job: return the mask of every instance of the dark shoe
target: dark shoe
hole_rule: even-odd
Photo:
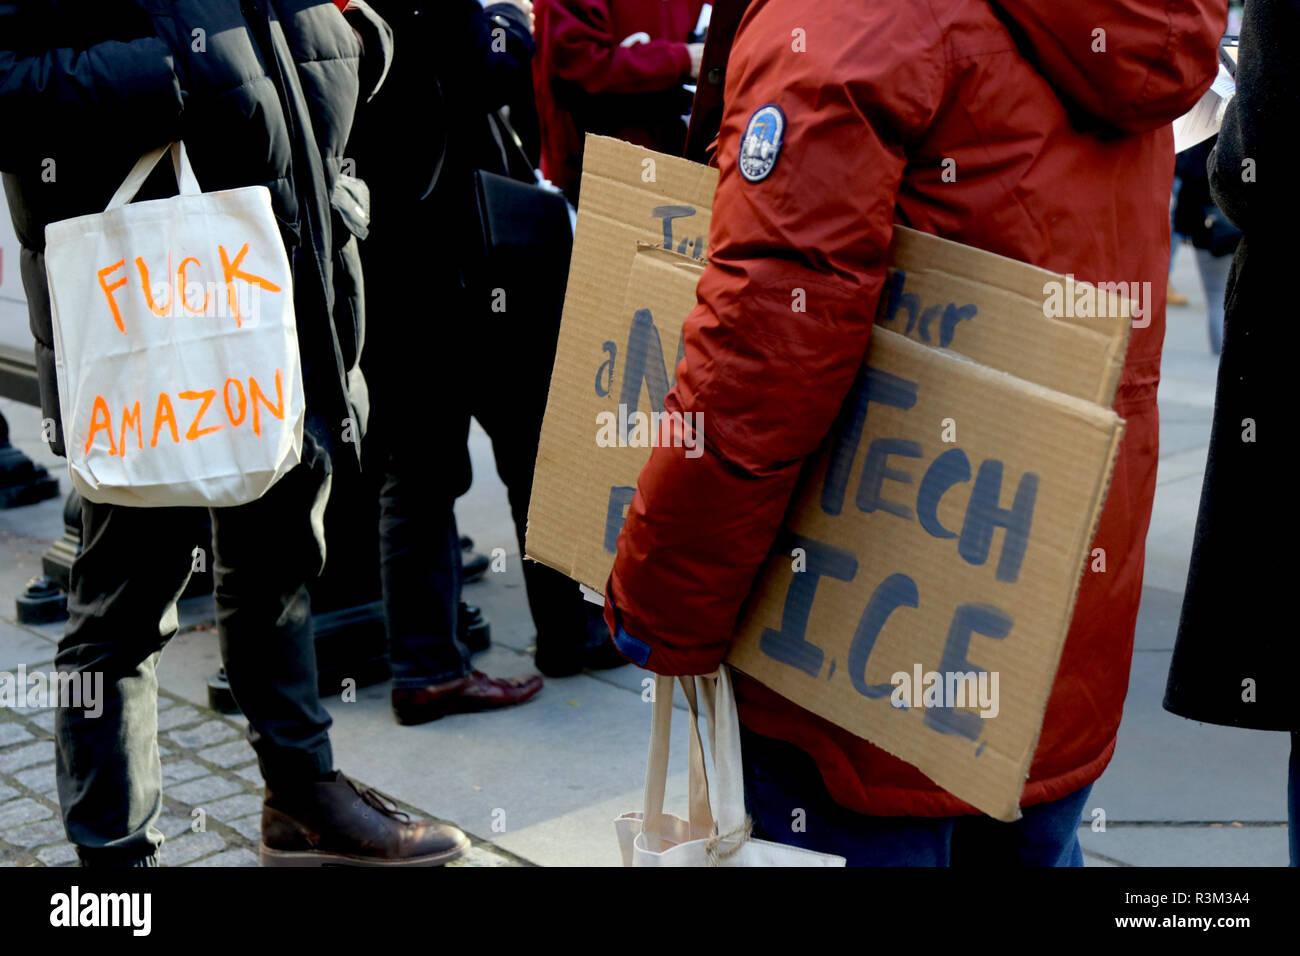
[[[623,666],[631,662],[621,654],[610,639],[606,639],[602,644],[585,648],[583,652],[583,664],[587,669],[596,670],[607,670]]]
[[[267,792],[262,817],[261,865],[266,867],[365,866],[438,866],[461,857],[469,847],[469,838],[454,826],[424,821],[413,821],[388,797],[372,789],[361,787],[337,771],[332,779],[310,783],[293,794]]]
[[[491,631],[490,624],[485,618],[480,607],[461,602],[459,606],[458,621],[458,638],[471,655],[488,650],[491,644]]]
[[[115,853],[111,850],[97,849],[92,850],[77,847],[78,865],[83,868],[114,869],[161,867],[158,850],[143,856],[126,853]]]
[[[523,703],[537,694],[543,687],[543,679],[535,675],[523,678],[494,678],[478,671],[472,671],[464,677],[447,683],[420,688],[394,688],[392,692],[392,705],[397,721],[404,725],[422,724],[452,714],[503,708]]]
[[[558,652],[543,644],[539,638],[534,660],[536,669],[547,678],[561,678],[576,675],[583,670],[583,659],[581,648],[567,648]]]
[[[462,581],[468,583],[479,580],[490,568],[490,560],[488,556],[474,550],[474,541],[467,536],[461,536],[459,540],[462,551]]]
[[[620,654],[614,646],[612,640],[607,639],[600,644],[557,652],[540,644],[535,655],[535,666],[545,677],[558,678],[576,675],[585,669],[598,670],[606,670],[622,666],[630,662]]]
[[[585,669],[603,670],[621,666],[629,662],[615,649],[603,616],[603,606],[583,601],[584,632],[577,642],[556,641],[553,634],[544,639],[540,634],[537,639],[535,665],[544,676],[557,678],[575,675]]]

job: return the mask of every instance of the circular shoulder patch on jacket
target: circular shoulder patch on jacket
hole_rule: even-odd
[[[756,110],[750,118],[740,147],[739,168],[742,175],[748,182],[758,182],[766,178],[775,166],[781,150],[786,120],[779,106],[769,103]]]

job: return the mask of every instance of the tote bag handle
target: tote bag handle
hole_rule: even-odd
[[[656,681],[652,731],[645,790],[643,828],[649,848],[659,852],[666,781],[674,685],[680,683],[689,707],[690,746],[689,782],[690,804],[690,834],[692,839],[707,839],[714,836],[715,825],[721,853],[734,852],[748,837],[748,821],[744,803],[743,770],[738,717],[729,669],[723,665],[716,676],[675,678],[659,676]],[[705,718],[717,776],[711,789],[708,781],[698,723],[701,712]]]
[[[719,669],[717,676],[697,678],[703,690],[704,713],[707,726],[716,774],[711,796],[716,810],[716,821],[720,838],[724,841],[743,840],[747,831],[741,747],[738,716],[729,668],[724,664]]]
[[[133,199],[164,154],[170,151],[180,195],[198,195],[201,191],[182,141],[177,141],[157,148],[143,155],[136,163],[110,201],[105,212],[125,205]]]
[[[652,714],[652,727],[644,793],[642,828],[649,848],[656,853],[663,849],[661,842],[663,806],[665,796],[675,681],[674,677],[658,676],[655,685],[655,696]],[[686,697],[691,707],[690,721],[689,818],[691,839],[705,839],[712,834],[714,823],[709,801],[702,743],[696,717],[697,711],[693,685]],[[685,678],[682,685],[684,689],[689,678]]]

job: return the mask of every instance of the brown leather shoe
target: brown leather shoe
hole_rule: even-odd
[[[534,675],[523,678],[494,678],[476,670],[455,681],[419,688],[394,688],[392,692],[392,705],[397,721],[405,726],[429,722],[450,714],[496,709],[520,704],[532,698],[543,688],[542,677]]]
[[[438,866],[461,857],[471,844],[467,836],[456,827],[425,821],[414,821],[388,797],[372,789],[359,786],[339,772],[330,780],[313,782],[292,793],[273,794],[268,788],[263,808],[260,859],[263,867],[372,866]]]

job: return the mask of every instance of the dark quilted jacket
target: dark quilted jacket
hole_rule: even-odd
[[[21,268],[28,301],[45,417],[59,423],[52,330],[43,254],[46,223],[102,210],[139,155],[172,139],[183,138],[204,191],[261,184],[269,189],[294,270],[295,300],[309,409],[339,431],[347,418],[364,423],[364,385],[355,366],[363,335],[361,276],[355,239],[365,235],[369,204],[364,185],[346,174],[344,151],[361,88],[362,38],[369,56],[383,56],[385,25],[366,8],[346,18],[330,0],[12,0],[0,3],[0,166],[16,233],[23,248]],[[141,199],[173,194],[172,173],[164,162],[142,191]],[[63,454],[61,430],[50,445]]]

